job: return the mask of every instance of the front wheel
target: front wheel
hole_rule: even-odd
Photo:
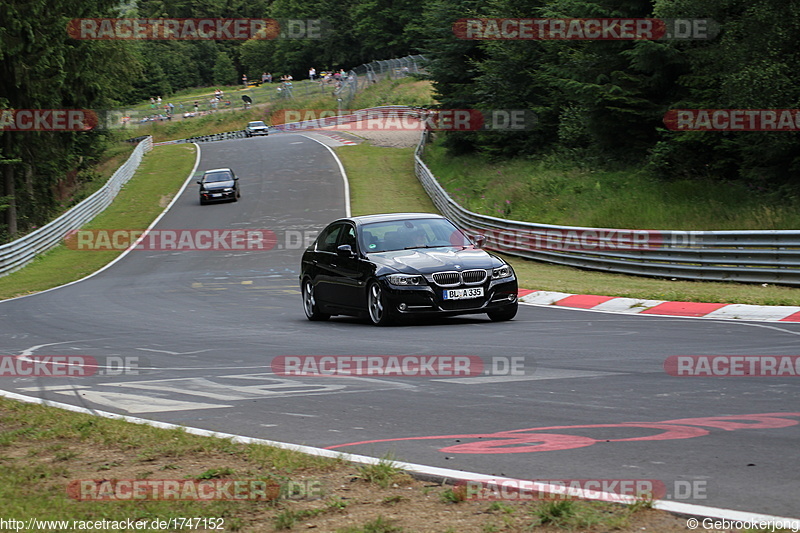
[[[321,321],[329,319],[331,314],[324,313],[319,310],[314,295],[314,288],[310,278],[303,281],[302,290],[302,295],[305,314],[310,321]]]
[[[372,323],[378,326],[385,326],[390,324],[392,320],[383,290],[378,282],[373,281],[368,288],[368,296],[367,300],[369,316]]]
[[[517,313],[518,309],[518,302],[516,301],[513,303],[505,306],[496,310],[491,311],[487,313],[489,318],[493,321],[507,321],[513,319]]]

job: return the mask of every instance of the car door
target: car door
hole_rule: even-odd
[[[331,271],[335,278],[335,282],[333,286],[334,299],[345,307],[364,310],[366,303],[364,296],[364,289],[367,277],[363,266],[356,235],[356,229],[353,224],[347,223],[339,235],[337,246],[337,256],[335,261],[331,266]],[[338,252],[338,248],[344,245],[350,246],[353,254],[347,255]]]
[[[315,298],[324,305],[336,305],[336,286],[338,275],[335,271],[337,259],[337,246],[341,232],[345,227],[344,223],[336,223],[328,226],[321,232],[316,241],[314,251],[311,260],[311,267],[315,273],[312,280],[315,286]]]

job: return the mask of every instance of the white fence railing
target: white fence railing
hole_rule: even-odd
[[[70,231],[78,229],[91,220],[111,203],[125,183],[133,176],[141,161],[144,154],[152,149],[152,137],[146,137],[138,145],[127,161],[117,169],[110,179],[96,192],[56,219],[32,232],[10,243],[0,246],[0,277],[21,268],[40,254],[59,244]]]

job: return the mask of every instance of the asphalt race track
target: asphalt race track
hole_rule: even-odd
[[[670,498],[694,504],[800,518],[800,382],[798,377],[674,377],[665,372],[664,361],[672,355],[800,355],[800,325],[616,315],[523,305],[515,321],[494,324],[482,315],[386,328],[373,327],[362,320],[338,317],[323,323],[310,323],[303,314],[298,283],[301,237],[312,236],[329,221],[345,213],[345,191],[337,163],[326,147],[302,135],[289,134],[203,144],[199,170],[230,165],[240,178],[242,197],[239,202],[199,206],[196,185],[190,184],[156,229],[269,229],[278,239],[270,250],[135,251],[97,276],[61,289],[0,304],[0,350],[3,355],[78,355],[108,362],[126,358],[140,367],[139,374],[104,371],[91,377],[1,377],[0,389],[90,408],[217,431],[376,456],[393,452],[398,460],[485,474],[547,480],[580,479],[660,480]],[[307,355],[353,355],[478,356],[494,374],[465,377],[349,377],[279,376],[270,370],[273,357]],[[502,370],[512,360],[519,365],[514,376]]]

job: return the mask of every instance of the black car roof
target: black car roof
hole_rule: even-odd
[[[377,214],[358,216],[339,219],[334,222],[350,221],[360,226],[365,224],[377,222],[385,222],[401,220],[412,220],[436,218],[443,219],[446,218],[438,214],[430,213],[388,213],[386,214]]]

